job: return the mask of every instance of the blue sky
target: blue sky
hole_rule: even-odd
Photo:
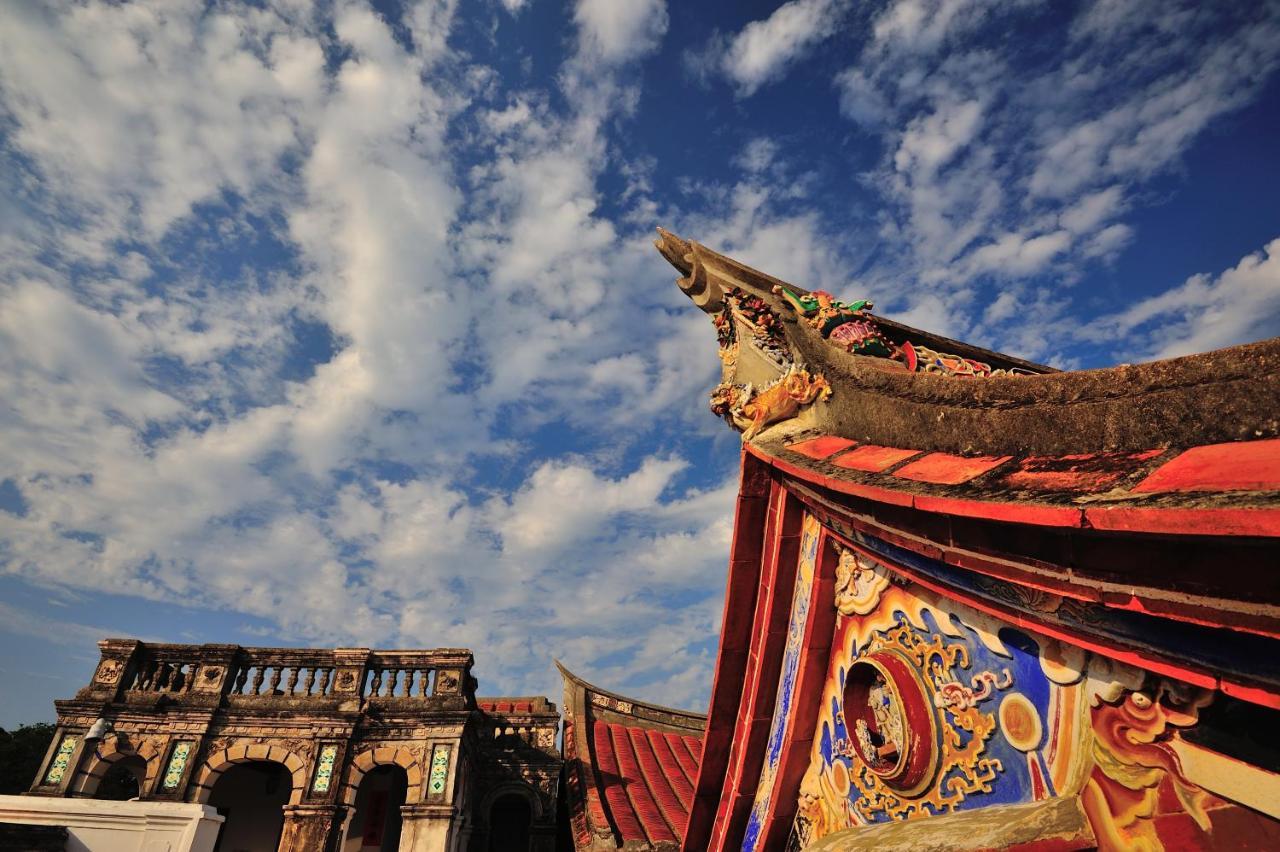
[[[1280,8],[1276,3],[1054,2],[975,0],[667,4],[662,0],[548,0],[207,4],[171,1],[148,4],[7,2],[0,14],[0,725],[52,717],[52,702],[87,682],[100,636],[277,645],[466,646],[475,650],[482,693],[559,693],[552,655],[594,681],[663,702],[700,709],[709,694],[729,538],[738,440],[705,410],[718,365],[711,326],[671,285],[674,275],[649,244],[660,224],[802,285],[874,301],[885,316],[1063,367],[1086,368],[1208,349],[1280,334]]]

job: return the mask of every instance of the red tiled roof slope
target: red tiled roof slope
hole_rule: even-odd
[[[613,849],[625,844],[627,849],[678,849],[686,826],[701,753],[706,716],[637,701],[596,688],[561,668],[565,683],[565,730],[563,746],[568,774],[569,806],[575,850]]]

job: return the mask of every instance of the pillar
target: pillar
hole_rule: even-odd
[[[291,804],[283,806],[284,822],[278,852],[331,852],[336,849],[345,814],[345,807],[324,804]]]
[[[399,852],[448,852],[452,849],[451,842],[456,810],[451,804],[439,804],[418,803],[401,806],[402,826]]]

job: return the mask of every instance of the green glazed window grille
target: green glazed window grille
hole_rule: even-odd
[[[57,785],[62,781],[70,762],[73,753],[79,741],[79,737],[72,735],[64,735],[55,754],[54,758],[47,771],[43,781],[44,785]]]
[[[174,791],[179,785],[194,745],[189,742],[181,742],[176,744],[172,752],[162,781],[162,790]]]
[[[433,750],[430,767],[428,785],[428,793],[432,796],[443,796],[447,785],[450,751],[448,745],[436,745]]]
[[[325,745],[321,749],[312,788],[313,793],[326,793],[330,788],[336,760],[337,745]]]

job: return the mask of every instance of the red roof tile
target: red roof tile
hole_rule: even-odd
[[[571,777],[582,781],[570,787],[570,814],[575,825],[585,820],[586,833],[574,831],[578,848],[589,846],[595,836],[611,834],[619,846],[626,844],[628,849],[667,848],[681,841],[688,819],[699,763],[704,716],[638,702],[598,690],[562,669],[566,684],[566,736],[563,748]]]
[[[1003,478],[1004,483],[1015,488],[1043,491],[1068,491],[1086,493],[1106,490],[1114,486],[1123,478],[1132,474],[1136,466],[1163,453],[1162,448],[1138,453],[1100,453],[1072,454],[1056,457],[1034,456],[1023,458],[1018,464],[1018,468]]]
[[[946,453],[934,452],[906,465],[893,475],[901,478],[936,484],[954,485],[966,482],[1009,460],[1012,456],[984,456],[966,457]]]
[[[825,459],[847,448],[854,446],[855,442],[849,439],[835,436],[826,435],[789,445],[788,450],[816,459]]]
[[[1280,491],[1280,439],[1214,444],[1189,449],[1165,463],[1132,490],[1136,492],[1175,492],[1244,490],[1261,491]]]
[[[832,463],[838,467],[869,472],[880,472],[906,459],[919,454],[921,450],[889,447],[874,445],[863,445],[835,459]]]

